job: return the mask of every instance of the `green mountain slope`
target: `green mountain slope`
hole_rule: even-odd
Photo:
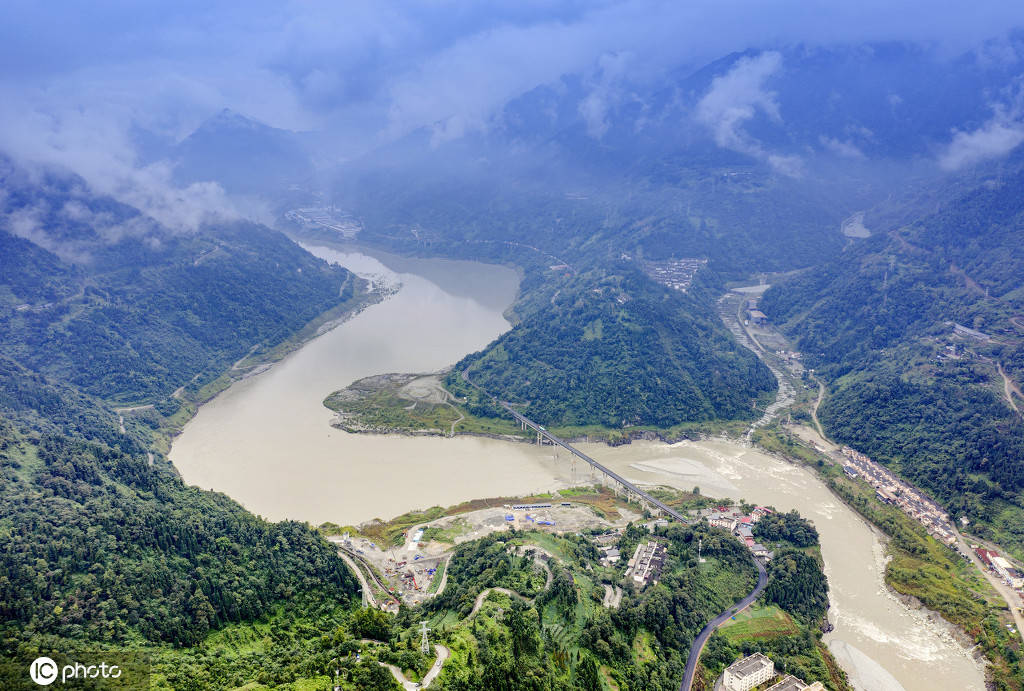
[[[323,602],[346,609],[358,602],[357,585],[333,549],[306,525],[293,522],[269,523],[251,514],[226,496],[186,487],[166,459],[148,456],[149,441],[144,427],[119,431],[118,419],[96,400],[38,376],[6,360],[0,360],[0,607],[0,661],[30,660],[39,654],[67,654],[79,650],[113,649],[152,652],[201,643],[213,629],[262,619],[284,604],[293,610],[292,617],[309,617]],[[0,668],[4,688],[18,688],[25,670],[21,664]]]
[[[1024,422],[1011,406],[1000,370],[1014,383],[1024,380],[1024,333],[1016,317],[1024,311],[1020,280],[1024,272],[1024,169],[995,175],[925,219],[849,248],[839,260],[822,265],[768,291],[760,307],[794,337],[810,363],[830,384],[830,393],[819,413],[830,434],[894,468],[933,493],[957,515],[965,515],[1019,554],[1024,554],[1024,532],[1019,519],[1024,513]],[[1024,401],[1010,394],[1019,409]]]
[[[278,233],[251,224],[223,223],[194,232],[172,231],[124,205],[91,194],[81,181],[51,172],[35,183],[0,158],[0,174],[6,187],[0,208],[0,687],[15,689],[29,683],[25,665],[41,653],[58,659],[100,649],[145,654],[154,662],[154,682],[165,688],[230,688],[256,680],[282,684],[328,666],[319,657],[319,632],[339,628],[358,604],[357,585],[333,547],[304,523],[263,521],[224,495],[187,487],[158,451],[153,419],[121,418],[109,409],[110,400],[160,400],[185,383],[216,377],[258,342],[269,351],[318,315],[363,289],[346,270],[318,261]],[[218,635],[251,642],[212,654],[208,646]],[[31,215],[34,228],[14,222]]]
[[[614,428],[642,425],[666,427],[686,422],[753,417],[756,398],[776,387],[773,376],[752,354],[736,345],[712,309],[704,287],[698,279],[688,295],[662,287],[628,265],[621,265],[618,271],[595,271],[567,278],[530,297],[529,303],[516,309],[525,314],[521,322],[482,351],[459,362],[447,382],[461,392],[460,375],[465,370],[473,382],[503,399],[522,405],[525,413],[543,424],[562,426],[601,425]]]
[[[272,347],[330,308],[352,297],[360,287],[349,271],[316,259],[279,233],[253,223],[220,221],[195,230],[166,228],[135,209],[90,192],[84,182],[72,176],[48,172],[40,183],[0,157],[0,182],[6,190],[0,205],[0,352],[33,369],[107,399],[130,402],[158,399],[196,378],[211,379],[258,344]]]

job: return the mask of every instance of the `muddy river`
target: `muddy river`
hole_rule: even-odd
[[[328,426],[332,413],[321,405],[326,395],[364,376],[385,372],[430,372],[454,363],[467,352],[476,351],[509,327],[501,312],[514,300],[518,277],[509,269],[470,262],[402,259],[311,246],[317,255],[401,288],[394,295],[311,342],[263,374],[240,382],[203,407],[172,446],[171,459],[188,483],[224,492],[265,518],[351,524],[438,504],[447,505],[478,497],[515,495],[562,486],[571,481],[569,464],[532,445],[473,438],[393,437],[348,434]],[[766,456],[734,441],[673,444],[641,443],[615,448],[585,444],[587,452],[638,483],[662,483],[688,489],[698,484],[704,493],[799,510],[818,526],[831,589],[833,630],[825,639],[858,688],[872,691],[956,689],[984,689],[982,672],[944,626],[898,602],[883,585],[884,549],[877,535],[807,471]]]

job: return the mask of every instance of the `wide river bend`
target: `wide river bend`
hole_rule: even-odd
[[[321,404],[326,395],[364,376],[387,372],[430,372],[449,365],[495,338],[510,326],[501,313],[515,298],[518,282],[513,270],[466,261],[414,260],[310,246],[317,256],[400,287],[397,293],[309,343],[264,373],[240,382],[204,406],[174,442],[170,458],[188,483],[227,494],[266,518],[354,524],[377,517],[388,518],[416,508],[452,504],[479,497],[518,495],[567,485],[570,479],[566,460],[554,461],[549,449],[488,439],[354,435],[329,427],[332,413]],[[857,688],[867,691],[919,691],[984,689],[982,669],[954,639],[949,627],[905,606],[883,585],[884,547],[877,534],[808,471],[767,456],[739,442],[717,440],[682,444],[636,443],[619,448],[582,444],[584,450],[633,482],[667,484],[687,490],[698,484],[704,493],[797,510],[814,521],[820,533],[832,601],[830,616],[835,628],[825,639]]]

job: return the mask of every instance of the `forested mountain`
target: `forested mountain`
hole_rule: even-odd
[[[895,468],[939,497],[954,512],[988,525],[995,535],[1021,551],[1024,539],[1019,520],[1024,502],[1024,422],[1010,403],[1024,410],[1024,401],[1005,388],[1024,379],[1021,356],[1024,332],[1018,316],[1024,311],[1021,277],[1024,273],[1024,167],[1017,163],[1000,169],[975,188],[948,202],[939,211],[892,232],[851,245],[838,259],[810,270],[767,291],[760,307],[790,333],[831,389],[819,413],[823,423],[836,438]],[[1000,370],[1011,379],[1005,385]]]
[[[174,648],[196,646],[213,630],[265,620],[282,607],[289,614],[282,623],[342,620],[358,600],[357,585],[333,549],[306,525],[294,522],[269,523],[251,514],[228,497],[186,486],[165,458],[148,456],[148,431],[131,423],[121,431],[117,417],[98,401],[0,358],[0,641],[0,683],[6,688],[23,688],[28,683],[23,662],[44,654],[60,659],[80,651],[115,650],[124,655],[163,655]],[[211,688],[238,685],[255,675],[294,674],[282,670],[312,663],[314,658],[294,660],[295,643],[289,643],[288,651],[271,644],[259,670],[242,660],[208,661],[193,669],[181,656],[169,660],[173,688]]]
[[[28,391],[40,402],[37,408],[24,396],[4,402],[0,438],[3,479],[0,507],[3,542],[0,590],[6,652],[33,643],[33,635],[46,635],[111,644],[138,639],[189,646],[201,641],[212,627],[259,618],[270,607],[301,590],[313,590],[345,599],[356,589],[353,580],[332,550],[302,523],[270,523],[253,516],[227,497],[187,487],[165,461],[150,463],[144,442],[134,435],[118,435],[117,418],[85,398],[71,399],[40,379],[16,370],[3,373],[3,391]],[[60,405],[65,422],[57,423],[44,416],[53,405]]]
[[[167,460],[154,450],[153,430],[137,419],[121,419],[109,409],[111,401],[160,400],[195,377],[213,379],[258,342],[272,348],[326,309],[343,303],[361,288],[348,271],[313,258],[279,233],[249,223],[225,222],[192,230],[167,228],[130,207],[93,193],[81,179],[51,170],[30,175],[0,158],[0,376],[0,654],[0,687],[22,688],[25,666],[6,662],[101,648],[153,653],[201,644],[210,632],[278,617],[277,626],[338,626],[355,603],[356,584],[333,548],[304,523],[264,521],[223,495],[187,487]],[[170,687],[199,689],[243,684],[255,674],[249,662],[205,663],[195,670],[177,659]],[[285,656],[284,639],[266,646],[265,680],[290,678],[298,662]]]
[[[243,194],[264,193],[273,196],[289,185],[300,183],[308,183],[314,172],[313,163],[299,134],[272,127],[226,109],[204,122],[182,142],[168,146],[160,153],[174,161],[175,178],[184,184],[200,181],[216,180],[229,192]]]
[[[755,400],[776,387],[773,375],[753,354],[735,344],[713,309],[707,278],[699,273],[687,294],[658,285],[631,264],[622,263],[616,271],[597,271],[566,277],[524,306],[524,319],[480,353],[470,355],[454,367],[448,383],[461,392],[464,370],[473,382],[502,399],[522,404],[524,413],[545,425],[564,426],[602,425],[613,428],[639,426],[669,427],[684,422],[753,417]]]
[[[170,230],[128,206],[89,192],[82,179],[50,172],[40,183],[0,159],[0,183],[7,192],[0,201],[0,328],[4,331],[0,352],[24,365],[104,398],[127,402],[152,401],[197,378],[213,378],[259,343],[274,345],[329,308],[353,296],[358,281],[345,270],[312,257],[281,234],[250,222],[220,221],[197,230]]]
[[[932,186],[943,172],[934,159],[953,168],[963,164],[956,156],[941,158],[955,132],[981,129],[1005,100],[1012,104],[1016,62],[994,58],[1001,46],[989,46],[954,57],[915,43],[890,42],[825,48],[802,45],[776,46],[730,54],[703,65],[676,65],[657,75],[634,81],[625,65],[611,60],[587,74],[571,73],[510,100],[486,123],[451,135],[442,121],[336,167],[331,197],[362,219],[365,238],[407,250],[429,244],[432,251],[471,253],[492,242],[519,241],[577,261],[617,259],[624,250],[651,258],[708,257],[714,269],[729,277],[806,267],[842,251],[841,222],[856,211],[870,208],[909,186]]]

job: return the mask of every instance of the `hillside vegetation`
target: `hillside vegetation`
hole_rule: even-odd
[[[774,377],[758,359],[733,341],[698,286],[690,295],[664,288],[626,265],[618,271],[595,271],[565,278],[516,309],[526,314],[516,326],[480,352],[468,356],[455,366],[445,383],[459,395],[473,395],[461,378],[465,371],[473,383],[514,404],[533,419],[550,426],[599,425],[616,429],[634,426],[670,427],[684,422],[753,418],[756,399],[775,388]]]
[[[0,479],[0,687],[14,689],[30,684],[23,670],[40,653],[63,662],[85,651],[107,650],[134,657],[136,670],[152,665],[154,687],[183,689],[230,688],[253,682],[280,684],[326,669],[319,634],[343,626],[358,608],[357,584],[331,546],[307,525],[294,522],[268,523],[223,495],[187,487],[160,452],[155,427],[177,408],[174,389],[217,377],[258,343],[269,351],[325,310],[344,304],[361,288],[347,271],[315,259],[278,233],[250,224],[223,224],[191,232],[173,231],[123,205],[91,194],[80,180],[47,172],[42,182],[29,180],[0,158],[5,193],[0,206]],[[156,401],[148,416],[122,418],[109,408],[112,401]],[[31,234],[11,219],[33,214],[41,223]]]
[[[311,319],[361,292],[361,283],[345,269],[316,259],[279,233],[249,222],[221,222],[196,231],[172,230],[115,201],[89,193],[80,179],[52,174],[40,185],[0,158],[0,183],[8,193],[0,199],[0,330],[4,331],[0,352],[30,368],[106,399],[129,403],[154,401],[195,380],[211,380],[256,346],[272,347],[303,327]],[[18,218],[35,217],[38,227],[24,237],[12,234]]]
[[[795,340],[809,363],[829,383],[829,394],[818,413],[829,435],[888,465],[935,495],[957,516],[968,516],[981,531],[1024,556],[1024,496],[1024,421],[1007,399],[999,367],[1014,381],[1024,380],[1021,352],[1024,347],[1024,331],[1015,317],[1024,311],[1019,279],[1024,273],[1024,249],[1019,242],[1024,229],[1024,171],[1019,162],[1014,170],[1000,173],[920,221],[850,247],[843,256],[769,290],[760,306]]]

